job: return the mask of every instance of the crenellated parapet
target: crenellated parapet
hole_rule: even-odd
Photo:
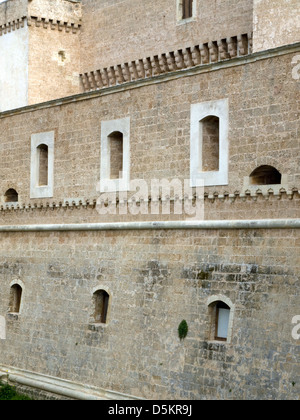
[[[157,205],[175,203],[185,204],[183,202],[190,201],[192,205],[198,197],[206,204],[216,204],[219,202],[233,204],[238,204],[247,202],[260,203],[269,201],[272,202],[280,201],[285,203],[292,201],[299,203],[300,197],[300,190],[295,187],[290,189],[283,188],[277,189],[270,188],[265,191],[259,188],[252,191],[248,190],[236,190],[231,192],[218,190],[212,193],[204,192],[202,197],[198,196],[195,190],[191,196],[178,197],[177,195],[170,196],[169,194],[160,194],[154,197],[136,197],[136,192],[128,193],[127,200],[121,199],[116,193],[113,204],[118,208],[123,207],[127,208],[126,214],[130,214],[130,205],[146,205],[147,209],[149,206],[149,214],[151,214],[150,208],[152,203],[157,203]],[[46,201],[44,200],[32,202],[20,202],[0,203],[0,212],[13,212],[18,211],[29,212],[37,210],[57,210],[61,209],[65,210],[80,209],[94,209],[100,206],[106,207],[112,204],[108,197],[104,194],[102,198],[101,194],[98,198],[94,197],[90,199],[84,198],[78,198],[64,199],[60,201]]]
[[[81,11],[81,2],[74,0],[8,0],[5,2],[0,4],[0,36],[8,33],[17,29],[23,28],[25,25],[48,29],[63,31],[71,33],[77,33],[81,25],[82,12]]]
[[[11,32],[24,27],[26,24],[26,17],[22,17],[22,18],[17,19],[10,22],[5,23],[0,25],[0,36],[4,35]]]
[[[27,18],[27,25],[30,26],[34,26],[40,28],[48,29],[49,28],[52,30],[64,31],[68,33],[72,33],[77,34],[81,27],[80,23],[69,22],[65,22],[60,20],[55,20],[46,18],[36,17],[31,17],[33,16]]]
[[[84,91],[89,91],[117,85],[141,79],[148,78],[197,66],[209,64],[231,59],[252,53],[252,33],[236,36],[195,46],[136,60],[121,64],[80,74],[81,79]]]

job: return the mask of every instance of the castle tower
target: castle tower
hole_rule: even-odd
[[[79,85],[78,73],[79,69],[79,30],[81,22],[81,3],[76,0],[1,0],[0,5],[0,47],[2,58],[0,62],[0,111],[3,111],[78,93]]]

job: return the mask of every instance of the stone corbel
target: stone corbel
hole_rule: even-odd
[[[217,46],[216,43],[213,42],[209,42],[208,46],[210,55],[210,60],[211,62],[215,62],[219,61],[219,51]]]
[[[116,78],[114,68],[112,65],[110,68],[109,66],[107,73],[108,73],[109,85],[110,86],[112,86],[116,85]]]
[[[192,61],[194,66],[199,65],[201,62],[201,58],[199,46],[196,46],[191,49],[191,51]]]
[[[140,78],[145,78],[145,72],[143,62],[143,60],[136,60],[135,63],[137,74],[139,79]]]
[[[138,79],[138,75],[135,63],[134,61],[133,61],[129,63],[129,69],[131,77],[131,81],[137,80]]]
[[[162,72],[161,71],[159,63],[158,56],[153,56],[155,57],[151,57],[151,64],[153,71],[153,76],[158,75]]]
[[[185,67],[183,58],[182,51],[180,50],[178,50],[174,52],[175,62],[177,70],[178,69],[183,69]]]
[[[124,83],[124,80],[121,67],[120,65],[116,65],[118,66],[114,66],[114,70],[117,84],[121,84]]]
[[[161,72],[162,73],[168,72],[168,68],[166,56],[164,54],[160,54],[162,55],[158,56],[158,60]]]
[[[122,74],[125,82],[129,82],[130,80],[130,72],[128,66],[128,64],[126,63],[121,65]]]
[[[239,55],[244,55],[248,54],[248,36],[246,35],[239,35],[237,39],[238,41],[238,45]]]
[[[228,52],[228,53],[231,59],[237,56],[237,38],[235,37],[229,37],[231,38],[227,38]]]
[[[176,69],[175,61],[174,56],[172,52],[170,52],[166,54],[166,60],[169,72],[170,71],[175,71]]]
[[[183,59],[184,63],[186,68],[192,67],[193,66],[192,55],[190,49],[191,48],[187,48],[183,50],[182,49]]]
[[[203,64],[208,64],[209,62],[209,52],[208,45],[206,44],[202,44],[198,47],[200,48],[201,62]]]
[[[219,42],[218,40],[218,45],[220,57],[221,60],[224,60],[230,58],[230,54],[228,52],[228,45],[226,41],[227,40],[220,40]]]
[[[144,68],[145,72],[145,76],[147,77],[151,77],[152,75],[152,71],[151,62],[150,58],[144,58],[143,61]]]

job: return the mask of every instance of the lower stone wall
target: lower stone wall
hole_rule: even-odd
[[[298,399],[300,387],[299,341],[292,337],[292,319],[299,311],[300,230],[178,230],[94,232],[31,232],[1,233],[0,262],[0,315],[6,316],[6,340],[0,340],[0,364],[56,377],[142,398],[152,399]],[[230,342],[211,341],[209,336],[210,318],[208,304],[215,295],[233,302],[234,312]],[[93,292],[97,289],[105,289],[110,296],[107,324],[96,327],[91,321],[93,310]],[[10,287],[16,280],[23,285],[21,308],[18,315],[7,315],[10,297]],[[178,339],[178,326],[184,318],[187,322],[189,330],[185,340]]]

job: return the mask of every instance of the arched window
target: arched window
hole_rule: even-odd
[[[46,198],[53,197],[54,179],[54,151],[55,131],[50,131],[48,132],[44,132],[32,134],[31,139],[31,155],[30,178],[30,198]]]
[[[262,165],[254,170],[251,174],[250,177],[250,184],[253,185],[266,185],[277,184],[281,184],[281,179],[282,177],[280,172],[275,168],[271,166],[267,165]]]
[[[102,323],[105,324],[107,320],[107,316],[109,300],[109,294],[104,290],[98,290],[93,294],[94,310],[94,322],[98,324],[98,323]]]
[[[18,202],[18,192],[17,194],[16,190],[12,189],[8,189],[5,194],[5,202]]]
[[[208,306],[209,310],[210,321],[209,332],[209,340],[226,341],[230,342],[231,336],[231,332],[233,320],[233,311],[232,304],[228,302],[230,300],[226,298],[223,300],[213,297],[210,301]],[[227,303],[223,301],[226,299]]]
[[[15,284],[11,286],[10,294],[10,298],[9,311],[12,313],[19,313],[20,311],[21,302],[22,294],[22,288],[19,284]]]
[[[109,145],[110,153],[110,179],[121,179],[123,175],[122,176],[123,170],[123,135],[120,131],[115,131],[108,136]]]
[[[37,147],[38,155],[38,185],[41,186],[47,186],[48,184],[48,146],[44,144],[42,144]]]
[[[227,306],[224,302],[218,301],[215,306],[216,314],[215,338],[217,340],[222,340],[226,341],[228,336],[228,329],[229,323],[230,309],[228,305]]]
[[[202,141],[202,167],[198,169],[203,172],[212,171],[219,171],[219,150],[220,146],[219,141],[219,118],[215,116],[208,116],[200,121],[201,127],[200,132],[202,132],[202,139],[199,140]]]

